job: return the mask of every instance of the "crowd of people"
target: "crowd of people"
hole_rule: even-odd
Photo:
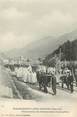
[[[66,84],[67,89],[71,91],[72,94],[73,90],[74,92],[73,85],[74,78],[72,70],[68,69],[68,67],[66,67],[63,71],[62,69],[62,73],[60,74],[62,74],[60,78],[62,81],[62,88],[64,88],[64,84]]]
[[[21,79],[22,80],[26,83],[32,83],[33,84],[37,82],[36,72],[32,69],[31,65],[27,66],[29,67],[16,67],[15,69],[15,73],[16,77]]]
[[[26,83],[34,84],[38,83],[39,85],[40,90],[43,86],[45,92],[49,92],[47,90],[48,85],[49,87],[50,85],[49,85],[51,81],[51,85],[51,86],[54,92],[56,95],[56,85],[60,83],[61,83],[61,87],[63,88],[67,87],[66,88],[71,91],[71,94],[74,90],[73,85],[74,77],[72,71],[72,70],[67,67],[63,68],[63,69],[61,68],[60,70],[56,70],[56,67],[47,66],[43,65],[38,65],[36,69],[35,69],[30,65],[26,66],[28,67],[19,66],[21,67],[15,67],[14,72],[17,78],[18,79],[19,79]]]

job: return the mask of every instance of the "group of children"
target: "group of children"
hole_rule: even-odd
[[[26,83],[33,83],[33,84],[37,82],[37,78],[36,73],[32,68],[30,65],[27,67],[23,67],[15,68],[15,73],[17,78],[19,78],[25,82]]]

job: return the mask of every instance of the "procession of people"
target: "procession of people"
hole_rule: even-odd
[[[46,93],[48,93],[48,88],[51,88],[54,96],[55,94],[56,96],[57,91],[56,88],[57,90],[57,85],[61,87],[62,89],[64,88],[72,93],[73,93],[74,89],[74,85],[73,87],[74,81],[75,81],[76,83],[76,87],[77,85],[76,77],[75,79],[72,72],[72,69],[67,68],[69,67],[62,68],[58,70],[57,70],[55,66],[53,68],[51,65],[47,66],[43,64],[39,64],[36,68],[35,70],[32,65],[29,64],[28,66],[23,66],[15,67],[14,72],[14,74],[17,79],[17,80],[22,81],[27,84],[31,84],[37,86],[38,86],[38,87],[40,91],[42,90]]]
[[[15,74],[17,78],[18,79],[22,80],[26,83],[32,83],[33,84],[37,82],[36,73],[32,68],[30,65],[27,67],[21,67],[23,66],[15,68]]]

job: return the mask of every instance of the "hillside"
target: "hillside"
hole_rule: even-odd
[[[35,41],[27,45],[27,46],[20,49],[14,49],[12,50],[7,52],[7,56],[12,57],[14,57],[25,56],[23,57],[35,59],[37,58],[46,56],[46,55],[54,50],[55,46],[55,41],[54,37],[49,36],[51,37],[46,37],[42,39]]]
[[[51,53],[53,53],[54,49],[55,50],[61,45],[68,40],[70,40],[71,41],[76,39],[77,37],[77,30],[74,30],[74,31],[67,33],[64,34],[56,38],[51,36],[46,37],[42,39],[37,40],[20,49],[14,49],[10,51],[9,51],[6,53],[8,57],[16,57],[23,56],[27,58],[35,59],[41,57],[45,57]]]
[[[61,58],[60,56],[61,60],[67,60],[68,61],[73,60],[71,61],[75,60],[76,62],[77,58],[77,39],[76,39],[72,41],[68,40],[61,45],[56,49],[52,52],[54,53],[50,53],[47,57],[46,55],[44,62],[46,64],[50,64],[51,58],[52,58],[56,55],[59,57],[61,54]]]

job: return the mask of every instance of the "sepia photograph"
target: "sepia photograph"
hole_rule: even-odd
[[[8,101],[8,102],[13,100],[16,101],[35,101],[37,104],[42,103],[56,106],[61,104],[62,105],[66,107],[70,106],[71,109],[72,105],[72,104],[76,104],[77,100],[77,1],[75,0],[0,0],[0,101]],[[76,117],[76,115],[70,115],[72,116],[67,116],[70,117]],[[51,117],[59,117],[56,115]],[[45,104],[44,106],[48,107]],[[50,117],[50,116],[46,116],[46,117]],[[25,115],[28,116],[30,115]],[[19,116],[22,117],[24,116]],[[25,106],[25,102],[24,103]]]

